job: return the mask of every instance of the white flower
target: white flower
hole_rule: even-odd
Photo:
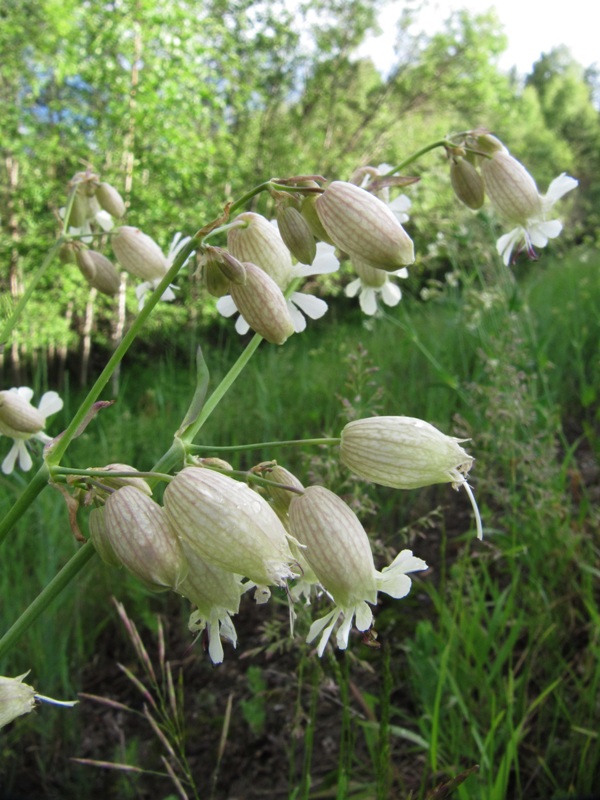
[[[304,331],[306,327],[306,320],[304,315],[312,319],[320,319],[326,312],[328,307],[325,301],[312,295],[300,292],[293,292],[287,301],[289,313],[297,333]],[[312,265],[297,264],[291,267],[289,283],[300,278],[305,278],[310,276],[335,272],[339,267],[339,262],[335,254],[335,248],[330,244],[320,241],[317,245],[317,252]],[[216,306],[219,313],[225,317],[232,317],[238,310],[233,299],[229,294],[218,299]],[[241,314],[236,320],[235,329],[240,335],[246,334],[251,328]]]
[[[546,195],[540,196],[540,209],[539,213],[529,218],[506,234],[500,237],[497,242],[497,251],[503,259],[504,264],[508,266],[511,261],[513,250],[517,249],[516,255],[525,250],[530,258],[535,259],[536,255],[534,247],[545,247],[550,239],[556,238],[562,231],[562,223],[557,219],[548,219],[551,214],[554,204],[567,193],[575,188],[578,184],[577,180],[563,173],[551,182]]]
[[[0,435],[5,435],[13,439],[13,445],[2,464],[2,470],[4,474],[11,474],[17,460],[22,471],[29,471],[32,466],[32,461],[26,446],[26,441],[30,439],[37,439],[45,444],[53,440],[43,432],[47,417],[59,411],[63,406],[63,401],[55,391],[47,392],[43,395],[37,409],[30,403],[34,391],[28,387],[20,387],[0,392]]]
[[[190,241],[191,237],[183,237],[180,231],[174,235],[166,258],[165,273],[170,269],[175,259],[179,253]],[[138,285],[135,290],[138,303],[138,309],[140,310],[144,307],[147,295],[156,289],[163,277],[159,277],[149,281],[145,281]],[[176,296],[174,291],[178,288],[171,283],[165,290],[161,296],[161,301],[170,302],[174,300]],[[188,263],[193,254],[193,250],[182,266],[182,268]]]
[[[356,257],[352,257],[352,263],[359,277],[346,286],[345,293],[347,297],[355,297],[358,293],[360,306],[363,312],[368,315],[374,315],[378,309],[377,298],[379,294],[385,304],[391,307],[395,306],[400,302],[402,295],[400,288],[394,283],[389,280],[390,275],[405,279],[408,277],[408,270],[404,267],[392,272],[389,272],[376,268]]]
[[[382,591],[395,598],[404,597],[410,590],[411,582],[406,573],[426,569],[426,563],[407,550],[402,551],[387,568],[380,572],[375,569],[368,536],[355,514],[338,496],[321,486],[313,486],[306,489],[303,495],[294,496],[290,504],[289,517],[290,531],[305,547],[304,556],[322,586],[335,603],[334,609],[311,625],[307,639],[308,643],[321,636],[317,652],[321,656],[336,624],[342,619],[335,641],[340,649],[346,649],[353,621],[360,632],[368,630],[374,618],[368,604],[376,605],[378,592]]]

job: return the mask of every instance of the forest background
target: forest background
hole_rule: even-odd
[[[415,696],[391,698],[421,719],[416,733],[406,719],[394,742],[418,765],[384,770],[372,738],[384,694],[364,677],[344,680],[360,698],[352,762],[377,761],[375,789],[364,775],[348,796],[384,798],[392,785],[421,798],[440,779],[489,758],[487,775],[463,797],[557,797],[594,788],[599,764],[594,698],[600,677],[590,661],[598,649],[598,590],[573,580],[570,607],[525,628],[512,559],[527,550],[530,566],[552,571],[556,591],[571,559],[599,570],[587,487],[589,474],[573,456],[578,446],[595,466],[598,452],[598,301],[597,256],[600,198],[600,135],[597,72],[583,69],[563,47],[543,55],[526,77],[500,71],[496,64],[507,43],[494,14],[453,13],[436,36],[410,33],[410,8],[399,19],[396,59],[386,77],[354,53],[374,27],[381,3],[370,0],[319,0],[290,7],[278,2],[211,2],[7,0],[0,11],[0,135],[3,177],[0,187],[0,286],[3,317],[23,291],[57,234],[69,179],[88,165],[120,190],[130,209],[125,223],[141,228],[167,250],[175,232],[191,234],[234,198],[270,177],[314,173],[345,181],[360,164],[394,163],[449,132],[485,127],[501,138],[544,188],[563,170],[580,180],[567,223],[546,264],[519,263],[503,309],[483,318],[488,298],[477,284],[499,274],[495,240],[503,231],[487,207],[475,214],[458,204],[449,187],[447,160],[436,151],[415,166],[409,229],[418,255],[399,308],[366,323],[357,305],[342,295],[350,273],[346,267],[318,288],[331,305],[328,316],[307,333],[304,351],[297,342],[264,356],[242,396],[230,402],[212,434],[215,442],[227,442],[233,418],[250,440],[285,436],[275,423],[303,409],[302,433],[326,431],[338,415],[340,392],[368,411],[407,413],[472,430],[480,423],[480,487],[490,523],[510,532],[506,545],[479,557],[477,578],[462,539],[447,548],[459,591],[438,583],[429,590],[430,612],[401,632],[416,644],[400,647]],[[158,305],[111,390],[124,414],[117,426],[101,423],[74,448],[73,460],[125,461],[155,457],[158,421],[176,416],[188,396],[177,388],[192,369],[197,345],[207,346],[217,376],[239,348],[230,322],[220,319],[192,263],[179,275],[177,302]],[[43,278],[0,361],[1,389],[23,384],[59,390],[66,399],[65,418],[138,311],[133,286],[119,303],[90,289],[75,265],[55,262]],[[45,694],[80,691],[127,696],[113,662],[129,658],[107,631],[117,624],[107,596],[129,597],[131,615],[155,632],[154,612],[166,613],[165,603],[104,570],[101,580],[82,582],[62,609],[11,663],[15,675],[32,665]],[[96,780],[91,796],[158,796],[134,775],[90,779],[98,773],[65,763],[69,754],[105,758],[110,736],[90,732],[88,711],[75,722],[28,721],[2,742],[5,785],[30,797],[76,797]],[[254,666],[223,667],[219,679],[224,699],[197,714],[211,731],[198,736],[208,749],[230,685],[240,694],[241,722],[231,761],[255,780],[256,796],[267,783],[256,764],[270,764],[282,753],[265,732],[274,694],[294,691],[273,665],[273,653],[291,657],[272,629],[262,629]],[[3,574],[2,621],[6,628],[72,548],[59,499],[52,498],[31,518],[49,537],[43,546],[24,531]],[[473,622],[475,673],[464,664],[452,675],[454,698],[478,746],[444,718],[437,687],[446,686],[448,661],[468,633],[457,609],[468,606],[486,616]],[[416,501],[395,512],[376,493],[360,500],[367,511],[377,508],[394,531],[418,530],[421,538],[465,527],[465,508],[453,506],[445,523],[427,518]],[[474,690],[492,656],[475,631],[512,631],[499,639],[493,678],[502,684],[495,726],[479,718]],[[536,717],[557,677],[519,672],[532,643],[542,637],[555,657],[565,694],[545,722]],[[372,375],[347,357],[386,369],[391,351],[413,382],[398,410],[391,385],[369,390]],[[281,783],[309,795],[309,780],[289,746],[274,796],[288,797]],[[138,728],[109,755],[129,763],[149,757],[150,746]],[[348,751],[315,762],[325,793],[348,766]],[[171,605],[173,647],[186,665],[185,614]],[[523,712],[504,730],[500,717],[517,676]],[[278,399],[269,388],[308,374],[319,401],[289,386]],[[533,541],[543,527],[547,545],[534,554],[532,541],[516,544],[528,513]],[[8,504],[24,484],[18,476],[1,477]],[[549,755],[547,730],[563,745],[558,764]],[[553,603],[554,593],[537,582],[534,603]],[[502,415],[502,424],[482,430],[492,408]],[[271,215],[270,201],[263,197],[251,208]],[[519,749],[536,719],[535,741]],[[331,465],[310,468],[333,481]],[[307,694],[325,678],[305,677]],[[492,600],[507,616],[492,620]],[[496,440],[510,428],[511,447]],[[467,400],[461,391],[478,379]],[[122,724],[106,716],[107,729]],[[31,563],[26,581],[18,570]],[[528,479],[514,464],[527,464]]]

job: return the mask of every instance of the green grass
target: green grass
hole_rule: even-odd
[[[316,690],[305,677],[308,751],[290,749],[290,797],[425,797],[432,787],[478,764],[454,795],[462,800],[542,799],[595,791],[600,771],[596,700],[600,686],[599,553],[594,537],[599,515],[580,464],[580,451],[598,459],[600,274],[597,255],[583,253],[561,263],[528,266],[528,278],[488,304],[478,294],[452,294],[425,305],[408,301],[376,322],[332,308],[332,314],[281,348],[263,346],[203,429],[200,442],[214,445],[337,434],[343,424],[341,397],[365,413],[402,414],[426,418],[447,432],[463,431],[474,440],[465,447],[478,458],[471,478],[487,525],[483,545],[466,535],[470,524],[465,499],[448,488],[402,493],[373,487],[361,493],[377,506],[377,516],[364,516],[379,553],[409,545],[435,567],[402,602],[381,605],[376,625],[392,656],[387,674],[382,652],[359,648],[360,659],[323,672],[321,682],[336,682],[344,710],[339,722],[341,748],[338,764],[321,783],[309,773],[318,755],[320,719],[315,722]],[[1,673],[13,675],[32,669],[31,681],[45,694],[71,698],[97,659],[96,644],[115,624],[109,596],[116,593],[138,624],[152,630],[152,613],[165,607],[164,596],[151,595],[122,572],[107,569],[95,559],[1,665]],[[168,447],[194,389],[192,346],[186,355],[147,360],[132,352],[124,362],[117,403],[100,413],[69,450],[65,464],[84,468],[119,461],[148,469]],[[0,578],[0,622],[5,630],[76,549],[60,494],[47,488],[3,545]],[[67,798],[96,785],[88,772],[72,770],[66,761],[83,735],[76,713],[45,709],[18,722],[2,737],[2,774],[8,787],[21,768],[19,740],[34,743],[40,785],[51,785],[53,771],[60,770]],[[242,342],[232,338],[204,347],[214,387],[241,351]],[[4,514],[25,484],[22,476],[0,477],[0,513]],[[359,352],[358,341],[380,371],[356,377],[347,360]],[[274,457],[301,475],[307,466],[297,450],[278,450]],[[348,484],[333,459],[317,451],[335,489]],[[247,466],[275,455],[260,449],[252,456],[232,457],[233,463]],[[77,406],[80,393],[70,390],[57,431]],[[458,515],[460,531],[447,536],[445,523]],[[247,696],[255,705],[262,696],[262,685]],[[364,697],[359,707],[349,685]],[[439,515],[427,517],[433,506],[440,505]],[[374,684],[368,666],[382,677]]]

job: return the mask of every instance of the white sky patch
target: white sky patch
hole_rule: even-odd
[[[542,54],[562,44],[567,46],[576,60],[586,67],[600,61],[598,45],[598,10],[590,0],[570,0],[563,4],[557,4],[551,9],[546,3],[543,8],[537,3],[520,0],[453,0],[430,0],[419,14],[413,30],[432,34],[440,30],[444,21],[452,11],[465,8],[474,13],[483,13],[494,7],[508,38],[508,49],[500,58],[500,68],[506,71],[515,66],[521,76],[529,73],[532,65]],[[379,71],[386,75],[394,60],[394,44],[396,37],[396,26],[404,3],[394,2],[382,10],[379,20],[383,35],[371,38],[360,48],[359,55],[371,57]]]

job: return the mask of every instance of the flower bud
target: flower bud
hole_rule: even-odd
[[[291,280],[292,262],[290,253],[279,233],[276,229],[264,216],[251,212],[244,212],[235,219],[241,223],[230,229],[227,235],[228,248],[231,254],[241,262],[251,262],[259,267],[270,276],[281,289],[285,290]]]
[[[324,227],[335,244],[351,256],[356,256],[377,268],[392,271],[414,262],[414,247],[412,241],[390,209],[378,198],[361,188],[349,183],[338,181],[332,183],[316,201],[317,212]]]
[[[45,416],[15,391],[5,390],[0,392],[0,433],[15,439],[27,439],[45,428]]]
[[[231,284],[230,289],[231,295],[238,309],[250,327],[270,342],[274,344],[283,344],[294,332],[294,325],[290,315],[286,301],[281,290],[275,281],[265,272],[254,264],[245,262],[243,266],[246,270],[247,281],[244,285]]]
[[[301,214],[307,222],[313,235],[317,240],[325,242],[329,244],[334,245],[333,241],[323,226],[319,217],[316,206],[316,197],[313,195],[308,195],[302,199],[301,210]]]
[[[290,529],[293,536],[306,546],[303,555],[323,586],[333,597],[338,607],[351,608],[364,600],[375,604],[377,595],[376,576],[370,544],[365,530],[352,510],[335,494],[320,485],[306,488],[304,493],[292,499],[289,510]]]
[[[222,297],[230,292],[230,283],[244,284],[246,280],[246,271],[242,264],[225,249],[217,247],[207,246],[204,255],[203,277],[208,292],[215,297]]]
[[[450,165],[450,177],[452,187],[457,198],[468,207],[474,210],[481,208],[484,202],[485,195],[483,179],[472,164],[467,160],[463,158],[452,158]]]
[[[124,486],[111,495],[106,502],[104,519],[106,535],[115,554],[123,565],[153,590],[176,589],[185,576],[188,569],[177,537],[169,525],[166,513],[157,503],[133,486]]]
[[[84,225],[89,216],[89,207],[88,198],[83,192],[82,188],[78,186],[73,200],[68,221],[69,226],[79,228]]]
[[[274,464],[263,471],[264,477],[275,484],[280,484],[280,486],[270,485],[265,487],[268,494],[272,500],[272,506],[280,518],[287,513],[292,499],[297,494],[283,487],[289,486],[294,489],[303,490],[304,488],[302,484],[291,472],[279,465]]]
[[[131,476],[116,476],[114,477],[106,476],[98,479],[103,485],[114,490],[119,489],[125,486],[132,486],[150,498],[152,495],[152,491],[148,483],[144,478]],[[125,464],[117,463],[113,463],[100,468],[105,471],[118,472],[138,472],[135,467]]]
[[[95,195],[101,207],[113,217],[118,218],[124,216],[126,209],[125,204],[119,192],[110,184],[106,182],[101,182],[97,188]]]
[[[277,208],[277,219],[279,232],[285,244],[297,260],[302,264],[311,265],[316,255],[316,242],[308,223],[299,211],[291,205],[279,204]]]
[[[138,229],[130,226],[121,226],[111,241],[114,252],[119,262],[127,271],[144,281],[151,281],[163,278],[168,268],[167,261],[162,251],[156,242]]]
[[[247,486],[219,473],[207,469],[192,467],[179,472],[165,490],[164,505],[172,526],[186,548],[193,549],[201,559],[231,572],[244,576],[259,585],[282,584],[294,574],[290,566],[295,562],[288,546],[286,532],[275,513],[263,498]]]
[[[533,178],[522,164],[506,152],[498,151],[492,158],[484,159],[481,165],[481,171],[485,185],[486,192],[492,204],[501,215],[509,222],[522,224],[531,218],[542,215],[542,202],[535,182]]]
[[[79,249],[76,255],[77,263],[82,273],[90,285],[102,293],[111,296],[113,296],[118,293],[120,286],[120,278],[119,274],[111,261],[102,254],[96,251]]]
[[[65,244],[61,245],[58,254],[59,259],[62,264],[76,264],[76,254],[74,246],[70,242]]]
[[[504,144],[496,137],[488,133],[478,134],[473,137],[469,135],[468,141],[474,140],[474,147],[480,152],[486,155],[491,156],[501,152],[507,153],[508,151]]]
[[[448,436],[423,420],[401,416],[383,416],[360,419],[347,424],[341,433],[340,456],[342,463],[358,476],[384,486],[403,489],[413,489],[439,483],[463,484],[474,459],[458,444],[463,440]]]
[[[31,712],[35,706],[35,690],[30,686],[22,682],[28,672],[16,678],[11,678],[0,676],[0,729],[18,717]]]

